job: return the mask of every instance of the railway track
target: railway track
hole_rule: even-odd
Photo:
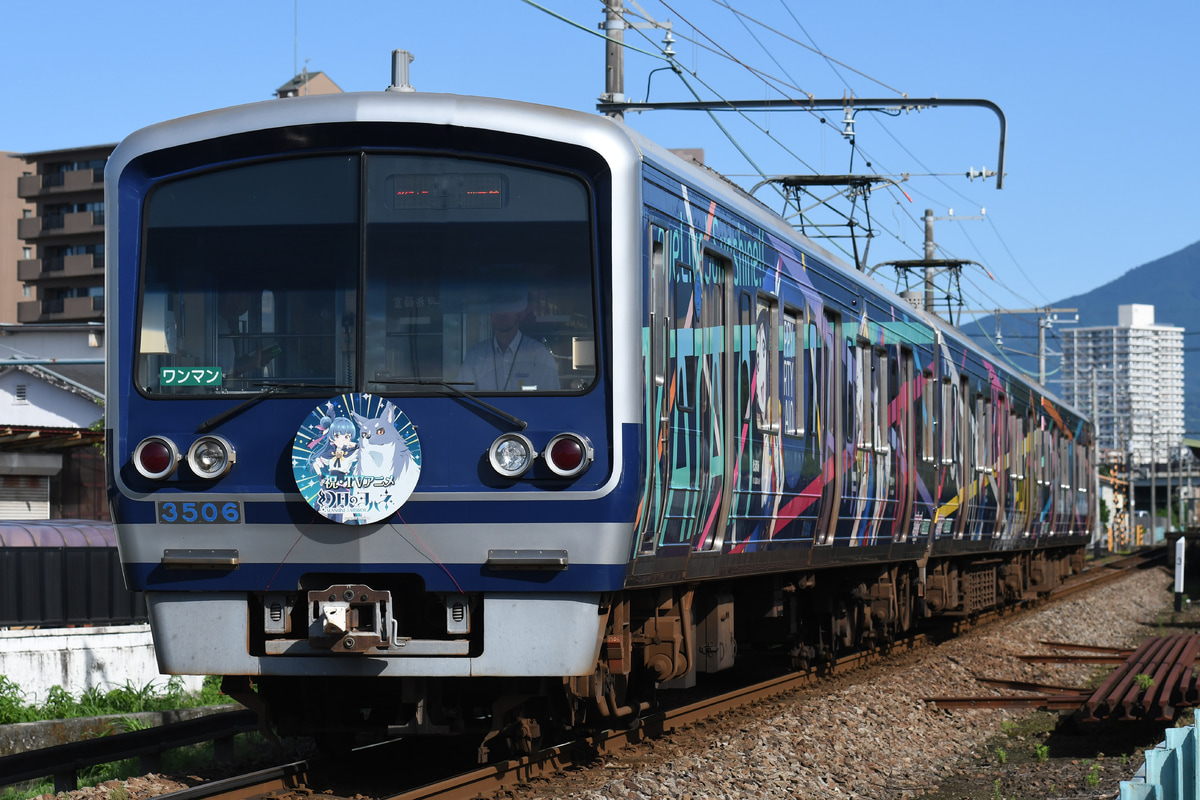
[[[389,800],[455,800],[491,796],[506,789],[571,768],[594,763],[597,758],[717,716],[729,710],[813,686],[816,682],[883,661],[897,653],[917,650],[937,635],[923,633],[883,649],[846,655],[834,662],[805,670],[779,675],[684,705],[645,715],[630,729],[602,731],[580,740],[545,748],[529,756],[496,762],[457,774],[422,778],[419,786],[396,778],[383,792],[377,789],[367,796],[385,797]],[[296,761],[245,775],[213,781],[161,797],[165,800],[250,800],[269,797],[273,800],[308,797],[319,792],[332,799],[363,793],[324,788],[326,767],[318,761]],[[1127,571],[1167,562],[1166,550],[1098,563],[1081,575],[1076,576],[1050,596],[1053,602],[1118,579]],[[989,614],[958,622],[954,627],[957,632],[992,621],[998,614]],[[389,758],[374,759],[366,755],[362,763],[388,762]],[[343,769],[339,784],[346,784],[345,765],[338,765]]]

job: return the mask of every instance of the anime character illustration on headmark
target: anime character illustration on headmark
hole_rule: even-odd
[[[420,443],[415,428],[405,414],[389,400],[370,394],[344,394],[317,406],[300,426],[293,444],[292,463],[294,478],[303,497],[316,512],[333,521],[345,524],[369,524],[387,519],[409,498],[419,478],[421,461]]]

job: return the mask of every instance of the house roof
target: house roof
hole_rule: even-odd
[[[299,74],[276,90],[278,95],[286,94],[290,90],[298,90],[307,82],[311,82],[318,76],[322,76],[336,87],[337,85],[321,71],[313,71]]]
[[[116,539],[112,524],[104,521],[55,519],[42,521],[0,521],[0,548],[27,547],[116,547]]]
[[[52,451],[83,446],[90,446],[104,443],[104,432],[77,428],[54,428],[0,425],[0,452],[29,451]]]
[[[93,400],[102,401],[104,396],[104,375],[105,369],[103,364],[56,364],[52,365],[20,365],[18,369],[41,378],[65,390],[70,391]]]

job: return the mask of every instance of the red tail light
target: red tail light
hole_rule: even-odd
[[[145,477],[154,480],[162,480],[173,474],[180,460],[180,454],[178,449],[172,441],[163,437],[153,436],[145,439],[139,443],[133,454],[132,462],[136,470]]]
[[[587,469],[594,457],[594,452],[588,441],[582,436],[572,433],[563,433],[552,438],[545,448],[543,457],[551,471],[561,477],[575,477]]]

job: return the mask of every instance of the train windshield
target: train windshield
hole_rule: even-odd
[[[468,392],[490,394],[585,392],[595,382],[595,306],[591,204],[586,184],[572,176],[504,163],[433,156],[353,154],[253,163],[164,183],[147,199],[136,380],[143,393],[161,395],[256,392],[271,384],[283,391],[311,392],[324,386],[390,393],[441,393],[447,383]]]

